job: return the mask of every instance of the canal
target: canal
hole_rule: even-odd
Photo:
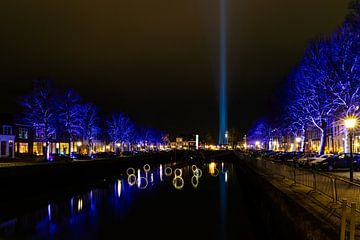
[[[116,175],[93,182],[86,186],[81,186],[76,190],[55,198],[49,197],[46,204],[32,208],[6,219],[2,219],[0,225],[0,239],[146,239],[265,239],[273,239],[261,230],[261,224],[256,212],[251,205],[251,198],[243,191],[245,182],[239,180],[237,168],[230,162],[223,162],[216,159],[206,163],[180,163],[143,165],[135,168],[130,167],[121,171]],[[18,203],[6,210],[12,212],[11,208],[16,209]],[[24,202],[19,204],[29,204]]]

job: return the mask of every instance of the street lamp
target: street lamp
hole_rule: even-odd
[[[119,143],[116,144],[117,148],[115,149],[114,150],[115,154],[120,154],[120,148],[121,144]]]
[[[256,141],[255,143],[256,147],[256,149],[260,149],[260,141]]]
[[[82,146],[82,142],[80,141],[77,142],[78,151],[79,155],[81,152],[80,147]]]
[[[345,119],[344,122],[346,129],[348,129],[349,134],[350,150],[350,181],[353,181],[353,174],[354,170],[353,165],[353,145],[352,141],[353,131],[357,124],[357,119],[354,117],[349,117]]]

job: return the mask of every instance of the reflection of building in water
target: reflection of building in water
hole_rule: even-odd
[[[163,177],[163,173],[162,164],[160,164],[159,173],[160,180],[162,183],[163,180],[162,175]]]
[[[117,185],[117,192],[118,198],[120,198],[122,189],[122,181],[120,180],[118,180]]]
[[[78,200],[78,209],[76,210],[81,211],[83,208],[83,201],[80,197]]]
[[[209,164],[209,173],[213,175],[215,174],[216,170],[216,163],[212,162]]]
[[[48,204],[48,209],[47,207],[48,213],[48,218],[50,222],[51,220],[51,204]]]

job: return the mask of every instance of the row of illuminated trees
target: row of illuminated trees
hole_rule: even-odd
[[[41,129],[41,134],[37,136],[38,140],[43,142],[46,150],[46,156],[49,157],[49,144],[55,138],[61,136],[66,139],[69,145],[69,154],[73,153],[72,146],[74,141],[84,140],[88,142],[88,153],[92,156],[93,140],[97,138],[108,140],[114,144],[114,150],[118,149],[123,152],[125,143],[130,151],[133,145],[139,146],[146,148],[151,145],[158,146],[166,140],[166,135],[153,129],[137,126],[125,113],[113,113],[109,118],[102,120],[99,115],[97,107],[90,103],[85,103],[78,93],[71,89],[60,93],[55,89],[50,81],[44,80],[35,80],[33,90],[29,95],[22,97],[20,101],[22,109],[22,113],[19,119],[20,122],[36,129]]]
[[[334,32],[329,36],[319,38],[311,42],[305,52],[300,62],[292,72],[288,78],[286,86],[286,96],[283,114],[275,121],[261,121],[250,130],[249,134],[249,138],[262,138],[266,143],[270,140],[274,134],[280,134],[284,132],[292,133],[299,139],[301,139],[301,147],[303,151],[305,136],[305,131],[309,126],[317,129],[321,132],[319,152],[320,154],[324,153],[327,129],[331,123],[352,116],[357,117],[360,103],[360,1],[353,1],[350,6],[349,12],[343,24]]]

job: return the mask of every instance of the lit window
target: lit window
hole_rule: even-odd
[[[37,127],[36,129],[36,133],[35,135],[37,139],[43,139],[45,137],[44,128],[42,127]]]
[[[28,139],[28,129],[26,128],[19,128],[19,132],[18,137],[21,139]]]
[[[19,153],[28,153],[28,143],[19,143]]]
[[[11,135],[12,133],[12,127],[10,126],[3,126],[3,134],[6,135]]]
[[[38,155],[43,155],[43,147],[44,149],[43,144],[42,142],[34,142],[33,145],[33,154]]]

